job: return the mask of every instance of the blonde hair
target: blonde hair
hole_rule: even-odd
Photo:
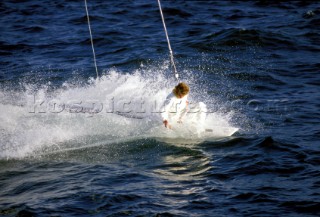
[[[173,90],[174,95],[177,97],[182,97],[188,94],[190,89],[188,85],[186,83],[182,82],[180,83],[176,86],[175,87]]]

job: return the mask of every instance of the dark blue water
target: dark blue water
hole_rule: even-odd
[[[163,1],[162,6],[180,77],[191,86],[190,100],[205,102],[210,110],[214,129],[235,127],[240,129],[233,136],[193,137],[188,134],[177,135],[169,133],[153,119],[134,119],[107,112],[67,112],[65,105],[75,101],[84,103],[103,102],[106,106],[112,97],[121,100],[153,99],[168,93],[175,83],[170,67],[167,45],[156,0],[152,1],[107,1],[89,0],[88,4],[100,78],[96,80],[85,10],[84,1],[40,0],[3,0],[0,4],[0,112],[0,216],[320,216],[320,210],[320,55],[320,3],[308,1]]]

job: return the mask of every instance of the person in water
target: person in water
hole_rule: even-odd
[[[165,127],[171,129],[171,123],[177,121],[178,123],[182,123],[182,119],[188,114],[188,122],[197,127],[197,132],[200,133],[203,129],[203,125],[205,122],[207,110],[206,106],[203,102],[193,103],[191,111],[189,108],[190,107],[188,99],[188,95],[190,91],[189,87],[186,83],[182,82],[177,85],[167,97],[162,108],[162,112],[161,114],[163,123]]]
[[[172,120],[176,118],[178,123],[182,123],[182,119],[186,114],[188,111],[188,103],[189,103],[187,99],[188,98],[188,94],[190,90],[189,86],[186,83],[182,82],[178,84],[166,98],[162,111],[163,111],[161,114],[164,126],[167,128],[171,128],[171,124],[168,122]]]

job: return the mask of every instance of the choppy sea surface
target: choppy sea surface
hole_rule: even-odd
[[[180,79],[191,87],[190,102],[204,102],[208,108],[208,127],[214,130],[210,135],[199,134],[186,123],[178,126],[186,131],[167,130],[161,124],[157,107],[176,83],[171,71],[166,40],[156,0],[109,1],[87,0],[99,73],[98,79],[94,67],[84,1],[40,0],[2,0],[0,7],[0,216],[305,216],[320,216],[320,3],[311,1],[161,1]],[[224,134],[224,129],[240,128],[233,136]]]

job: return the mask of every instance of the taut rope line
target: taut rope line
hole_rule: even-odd
[[[95,68],[96,72],[97,78],[99,77],[97,65],[96,61],[96,57],[94,47],[92,34],[91,29],[90,23],[89,14],[87,6],[87,2],[88,1],[84,0],[85,1],[85,5],[87,18],[88,26],[90,35],[91,43],[93,54]]]
[[[167,31],[165,22],[163,14],[161,7],[160,0],[158,0],[158,3],[161,16],[163,24],[164,29],[166,36],[167,41],[170,54],[171,63],[173,67],[174,71],[175,78],[178,80],[179,80],[179,74],[177,72],[176,67],[174,61],[173,52],[171,48],[170,42]]]

